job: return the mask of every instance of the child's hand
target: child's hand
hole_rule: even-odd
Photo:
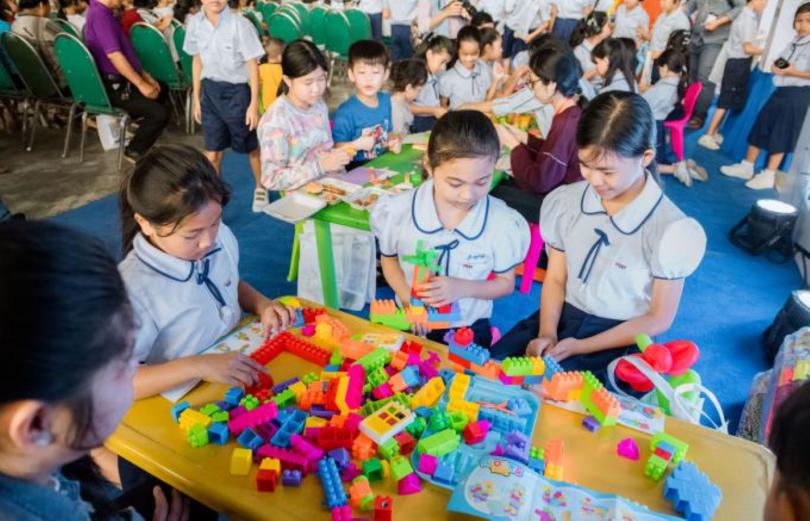
[[[424,338],[431,330],[426,324],[422,323],[415,323],[411,325],[411,330],[413,334]]]
[[[788,75],[792,75],[796,70],[793,64],[789,63],[787,67],[783,68],[780,68],[773,66],[772,67],[773,72],[777,75],[784,76]]]
[[[522,143],[518,140],[513,133],[506,125],[500,124],[495,125],[496,129],[501,145],[506,147],[510,149],[513,149]]]
[[[440,307],[451,304],[463,297],[460,290],[460,285],[458,280],[450,277],[441,276],[437,276],[431,278],[428,282],[421,284],[417,289],[420,298],[428,305],[434,307]]]
[[[546,354],[552,356],[556,361],[560,362],[568,358],[582,353],[581,344],[580,340],[570,337],[561,340],[548,350]]]
[[[267,372],[266,368],[248,356],[238,352],[230,352],[232,353],[200,355],[196,357],[197,376],[206,381],[211,382],[222,383],[233,386],[252,386],[259,382],[257,374],[261,372]]]
[[[332,150],[321,155],[319,159],[319,165],[324,172],[329,172],[341,169],[349,163],[351,162],[352,158],[346,150],[341,148]]]
[[[249,128],[250,132],[256,129],[258,125],[259,121],[258,102],[252,102],[249,106],[246,113],[245,119],[245,123]]]
[[[201,124],[201,103],[199,98],[195,97],[193,101],[193,117],[197,124]]]
[[[442,118],[448,111],[448,109],[444,107],[436,107],[434,110],[434,116],[437,120],[438,119]]]
[[[555,338],[548,337],[544,337],[534,338],[528,345],[526,351],[526,356],[543,356],[545,352],[554,346],[556,342]]]
[[[296,314],[294,310],[270,299],[266,299],[259,307],[256,311],[260,318],[264,333],[266,338],[285,329],[296,321]]]
[[[172,489],[171,497],[171,505],[159,486],[153,487],[153,495],[155,503],[155,507],[153,515],[153,521],[188,521],[190,512],[190,507],[189,500],[178,492],[176,489]]]
[[[369,151],[373,149],[376,143],[374,137],[365,133],[364,135],[359,138],[355,139],[351,144],[354,149],[365,151]]]
[[[388,148],[392,153],[397,154],[401,153],[402,140],[400,136],[396,135],[391,135],[388,142]]]

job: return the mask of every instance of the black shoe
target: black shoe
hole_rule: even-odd
[[[145,154],[142,152],[138,152],[127,147],[124,152],[124,158],[133,164],[134,164]]]

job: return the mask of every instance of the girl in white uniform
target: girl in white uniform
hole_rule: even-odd
[[[635,42],[626,38],[609,38],[604,40],[594,48],[591,54],[597,73],[602,80],[602,86],[599,91],[600,94],[614,91],[637,92],[638,90],[634,73],[637,63]]]
[[[451,108],[456,108],[465,103],[485,101],[494,97],[492,72],[480,59],[481,53],[481,32],[473,26],[466,26],[459,33],[457,40],[458,51],[455,65],[440,76],[438,84],[442,107]]]
[[[370,222],[373,232],[379,241],[383,274],[403,305],[410,303],[413,266],[403,261],[400,257],[414,254],[420,240],[426,248],[437,250],[440,274],[416,289],[424,303],[436,307],[458,302],[462,319],[450,323],[451,329],[467,325],[473,329],[476,344],[488,347],[491,342],[490,318],[494,299],[510,294],[514,289],[514,267],[524,260],[529,244],[529,230],[525,219],[501,201],[488,195],[496,161],[500,151],[498,136],[491,121],[481,112],[463,110],[450,112],[437,122],[431,134],[428,149],[428,171],[431,177],[413,192],[382,199],[372,209]],[[442,342],[444,331],[427,331],[417,328],[416,332]]]
[[[410,110],[415,116],[411,131],[416,132],[422,132],[431,130],[437,119],[441,117],[446,113],[447,109],[441,106],[439,91],[439,78],[445,70],[447,64],[452,58],[456,51],[455,43],[445,36],[433,36],[421,45],[416,51],[416,58],[423,60],[426,64],[428,73],[427,81],[417,97],[410,105]]]
[[[545,198],[541,211],[540,222],[549,258],[547,273],[542,289],[540,312],[533,313],[519,323],[495,345],[496,358],[521,354],[553,356],[567,370],[590,370],[603,380],[608,362],[631,351],[637,332],[660,335],[669,329],[677,313],[686,277],[696,270],[705,252],[706,236],[699,223],[683,214],[664,194],[653,173],[647,170],[655,156],[655,122],[649,106],[640,95],[623,92],[614,92],[597,96],[583,112],[577,131],[580,166],[585,181],[560,187]]]
[[[259,316],[267,334],[285,327],[295,318],[291,310],[269,299],[240,279],[238,269],[239,251],[236,239],[228,227],[221,222],[222,210],[230,195],[229,189],[200,152],[188,146],[168,145],[154,148],[135,166],[121,193],[125,257],[118,267],[129,292],[138,327],[133,353],[140,365],[135,378],[135,398],[141,398],[158,394],[191,380],[200,379],[234,385],[254,385],[258,380],[257,373],[266,369],[241,353],[198,355],[238,323],[243,309]]]

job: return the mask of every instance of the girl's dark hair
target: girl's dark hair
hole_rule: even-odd
[[[426,84],[428,75],[427,66],[423,60],[415,59],[409,59],[396,62],[392,65],[390,76],[392,91],[397,92],[403,92],[409,84],[414,87],[418,87]]]
[[[578,123],[576,135],[577,146],[581,149],[595,146],[598,156],[610,152],[626,158],[634,158],[642,156],[646,151],[655,149],[656,128],[652,111],[646,100],[638,94],[626,92],[615,91],[598,95],[587,104]],[[654,162],[648,167],[656,181],[660,185],[657,166]]]
[[[604,85],[609,85],[612,81],[614,76],[617,72],[622,73],[631,90],[635,93],[635,76],[634,72],[637,64],[637,58],[635,44],[632,40],[625,38],[608,38],[599,43],[592,51],[592,58],[609,59],[609,65],[604,78]]]
[[[49,0],[19,0],[18,5],[19,10],[24,10],[33,9],[37,7],[41,4],[47,4]]]
[[[482,54],[485,46],[492,45],[499,39],[502,38],[501,34],[495,29],[491,28],[487,28],[480,31],[480,45]]]
[[[571,48],[575,48],[581,44],[587,38],[595,36],[601,33],[608,21],[608,17],[606,13],[602,11],[593,11],[584,18],[578,21],[569,39],[569,44]]]
[[[472,17],[469,24],[479,28],[483,25],[488,24],[495,24],[494,19],[488,12],[479,10]]]
[[[129,299],[114,259],[101,241],[76,230],[46,222],[15,221],[0,223],[0,343],[3,347],[4,362],[0,367],[0,405],[20,400],[36,400],[51,404],[63,404],[71,411],[72,421],[69,443],[76,451],[87,451],[103,442],[94,431],[92,385],[94,376],[114,360],[131,356],[133,317]],[[109,517],[115,510],[102,493],[103,485],[110,486],[96,473],[96,479],[81,483],[82,497],[94,506],[94,519]],[[71,477],[91,477],[87,458],[62,467],[65,475]]]
[[[799,515],[803,510],[801,506],[810,489],[810,445],[806,440],[807,433],[810,428],[810,382],[805,382],[788,397],[779,407],[774,418],[769,438],[769,445],[776,457],[776,465],[780,475],[779,486],[787,495],[788,500]]]
[[[283,75],[291,79],[294,79],[305,76],[320,68],[328,73],[329,67],[327,60],[315,44],[307,40],[300,39],[292,42],[286,46],[282,55],[281,63]],[[279,84],[278,95],[286,94],[288,90],[287,84],[283,81]]]
[[[582,75],[581,65],[574,55],[568,50],[564,51],[552,48],[545,48],[531,56],[530,67],[533,73],[546,85],[552,82],[556,82],[558,91],[565,97],[571,98],[581,93],[579,81]]]
[[[231,193],[229,187],[216,172],[213,166],[203,154],[194,148],[186,145],[161,145],[154,148],[138,161],[128,176],[123,181],[120,196],[121,215],[124,255],[132,249],[133,241],[140,228],[134,218],[135,212],[154,225],[178,227],[185,218],[196,212],[208,202],[213,200],[224,206],[228,203]]]
[[[426,39],[416,48],[414,53],[415,57],[426,61],[426,55],[428,50],[435,53],[447,52],[451,57],[455,55],[456,51],[456,46],[453,40],[444,36],[439,35],[435,35]]]
[[[530,57],[541,50],[548,48],[562,50],[570,50],[569,44],[552,33],[543,33],[528,43],[528,52]]]
[[[76,6],[78,4],[78,0],[59,0],[59,8],[57,14],[58,19],[67,20],[67,14],[65,10],[70,7]]]
[[[156,0],[133,0],[133,6],[136,8],[146,9],[150,9],[154,8],[157,4]]]
[[[444,163],[452,160],[464,158],[491,158],[496,161],[500,153],[500,144],[498,136],[492,121],[481,112],[470,110],[459,110],[450,112],[437,121],[430,135],[427,154],[430,166],[434,169]]]
[[[810,2],[805,2],[798,7],[794,16],[794,22],[799,15],[810,12]]]
[[[477,28],[471,25],[467,25],[460,29],[457,35],[456,41],[459,48],[464,41],[475,41],[479,46],[479,50],[482,46],[482,32]]]
[[[666,49],[674,49],[688,56],[691,39],[691,31],[681,29],[671,33],[667,41]]]
[[[688,73],[688,59],[684,54],[674,49],[667,49],[659,55],[655,62],[655,66],[660,67],[665,65],[671,71],[681,75],[678,87],[679,102],[682,99],[686,92],[688,81],[687,77]]]
[[[173,8],[174,12],[174,18],[181,23],[185,23],[186,16],[191,12],[191,10],[196,8],[198,11],[201,7],[201,3],[200,0],[178,0]]]

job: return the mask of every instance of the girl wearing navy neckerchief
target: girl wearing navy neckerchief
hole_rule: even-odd
[[[429,139],[426,168],[430,176],[418,189],[411,192],[381,199],[372,209],[370,219],[372,229],[379,242],[383,275],[402,305],[410,305],[413,271],[413,266],[401,258],[416,254],[418,241],[426,248],[436,250],[440,275],[416,288],[417,294],[425,304],[436,308],[457,302],[461,315],[460,320],[449,321],[450,328],[468,326],[473,330],[475,342],[487,348],[491,342],[490,318],[493,306],[492,301],[513,292],[515,279],[514,268],[525,259],[529,244],[529,232],[526,220],[500,200],[488,195],[500,149],[497,133],[491,121],[482,112],[467,110],[449,112],[436,123]],[[446,330],[430,331],[417,327],[415,332],[441,342]]]
[[[562,186],[546,197],[541,210],[540,223],[549,259],[547,272],[542,288],[540,309],[521,321],[494,346],[493,355],[498,358],[516,355],[550,355],[566,370],[589,370],[604,380],[606,368],[610,361],[631,351],[636,333],[644,332],[654,336],[662,334],[670,328],[678,309],[685,279],[697,268],[705,252],[706,236],[700,224],[685,215],[663,193],[654,173],[655,141],[655,121],[648,103],[640,95],[624,92],[613,92],[597,96],[584,110],[577,129],[580,168],[585,181]]]
[[[133,354],[140,365],[135,377],[135,399],[156,395],[191,380],[199,379],[231,385],[254,385],[265,368],[241,353],[198,355],[237,325],[244,310],[259,316],[266,334],[277,332],[294,321],[294,312],[263,295],[239,278],[239,248],[233,233],[222,221],[222,212],[230,197],[230,189],[216,173],[210,162],[198,151],[188,146],[168,145],[155,148],[137,163],[121,189],[121,206],[125,258],[118,266],[130,295],[138,327]]]

